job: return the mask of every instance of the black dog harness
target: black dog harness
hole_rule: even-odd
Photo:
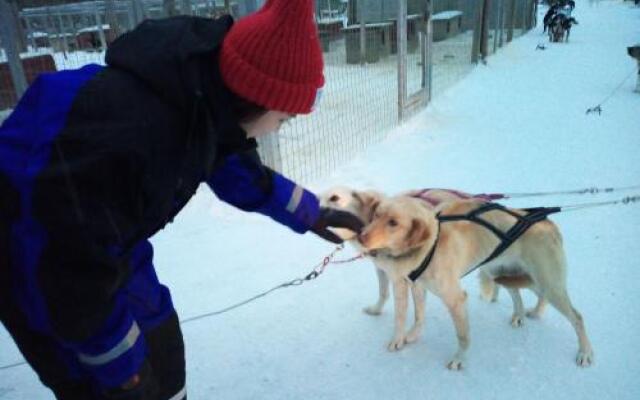
[[[435,216],[438,220],[438,232],[434,244],[429,252],[418,268],[413,271],[409,274],[410,281],[416,281],[424,272],[428,267],[434,255],[439,239],[442,222],[461,221],[468,221],[473,222],[482,226],[489,230],[498,237],[500,243],[486,259],[466,273],[465,276],[474,270],[498,257],[501,254],[533,225],[546,219],[548,215],[562,211],[560,207],[542,207],[521,209],[527,214],[520,215],[497,203],[486,203],[478,208],[462,215],[447,215],[443,216],[439,213]],[[498,210],[507,213],[518,220],[507,232],[503,232],[485,220],[479,217],[480,215],[493,210]]]

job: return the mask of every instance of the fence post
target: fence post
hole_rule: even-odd
[[[0,0],[0,40],[5,50],[13,84],[18,98],[26,91],[27,83],[19,52],[16,30],[14,25],[15,21],[12,17],[11,7],[6,0]]]
[[[397,40],[398,72],[398,119],[401,123],[404,117],[405,102],[407,98],[407,0],[399,0],[398,3],[397,30],[396,34]]]
[[[426,96],[427,96],[425,104],[429,103],[432,99],[433,65],[432,48],[433,50],[433,25],[432,21],[433,9],[433,5],[431,0],[429,0],[427,4],[426,38],[425,36],[426,44],[426,53],[423,62],[427,63],[426,64],[426,86],[427,84],[426,92]]]
[[[61,39],[63,55],[66,60],[67,56],[68,51],[69,52],[67,40],[66,32],[64,32],[64,27],[62,15],[59,11],[57,15],[58,23],[58,27],[57,31],[60,39]]]
[[[507,42],[511,42],[513,39],[514,28],[516,11],[516,0],[510,0],[510,5],[508,21]]]
[[[105,22],[109,25],[110,29],[110,40],[117,38],[120,34],[120,28],[115,4],[115,0],[105,0]]]
[[[483,13],[481,41],[480,46],[481,44],[481,55],[483,61],[488,57],[489,53],[488,49],[489,43],[488,44],[489,36],[490,24],[489,24],[491,5],[491,0],[484,0],[483,3],[484,8]]]
[[[530,30],[534,28],[536,24],[537,16],[537,1],[535,0],[529,0],[529,20],[528,29]]]
[[[499,8],[500,6],[499,15],[500,26],[499,41],[499,47],[502,47],[504,44],[504,39],[505,21],[506,17],[505,16],[506,7],[505,6],[505,0],[499,0]]]
[[[494,5],[498,7],[498,12],[496,16],[495,23],[494,33],[493,44],[493,52],[495,53],[498,49],[498,44],[499,30],[501,29],[501,25],[500,10],[502,0],[495,0]]]
[[[37,51],[38,49],[37,41],[35,35],[35,31],[32,25],[31,19],[29,17],[25,16],[24,18],[27,28],[28,35],[31,46],[34,51]]]
[[[101,51],[106,51],[107,49],[107,45],[105,35],[102,18],[99,12],[99,8],[97,3],[93,3],[95,4],[94,12],[94,16],[96,24],[96,28],[98,29],[98,33],[101,46]]]
[[[471,61],[477,64],[481,50],[482,32],[482,24],[484,16],[484,0],[477,0],[476,5],[476,18],[473,39],[472,46],[472,50]]]
[[[363,65],[366,63],[366,26],[364,10],[364,0],[358,0],[357,10],[357,17],[360,23],[360,28],[359,32],[360,36],[360,64]]]

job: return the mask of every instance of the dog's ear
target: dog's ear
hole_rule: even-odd
[[[412,220],[411,227],[408,232],[406,238],[407,246],[410,248],[416,247],[421,244],[425,242],[430,237],[430,233],[427,225],[424,221],[414,218]]]
[[[364,216],[367,218],[367,221],[371,221],[376,210],[380,203],[379,197],[373,194],[365,192],[361,192],[359,193],[354,191],[352,194],[355,199],[360,203],[360,206]]]
[[[380,201],[376,199],[373,199],[368,205],[369,209],[368,210],[368,220],[371,221],[373,220],[375,213],[380,203]]]

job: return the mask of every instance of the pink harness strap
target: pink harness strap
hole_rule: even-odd
[[[502,199],[506,197],[505,195],[497,193],[489,194],[482,193],[473,195],[451,189],[440,189],[428,188],[424,189],[413,195],[413,197],[419,198],[427,202],[433,206],[437,206],[443,201],[441,200],[430,196],[430,192],[435,191],[443,191],[448,193],[456,197],[460,200],[471,199],[476,199],[489,202],[496,200]]]

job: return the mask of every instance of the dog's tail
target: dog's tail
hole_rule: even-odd
[[[481,270],[479,274],[481,298],[488,302],[493,302],[497,301],[498,291],[499,290],[498,286],[490,275],[485,272]]]

